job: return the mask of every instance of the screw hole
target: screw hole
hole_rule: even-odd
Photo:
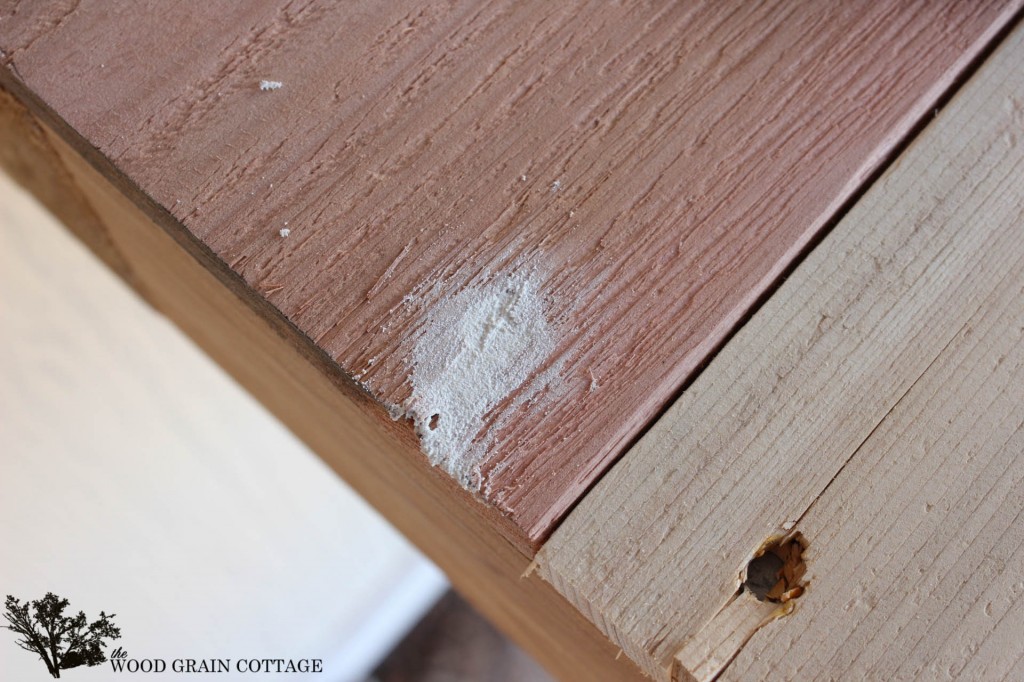
[[[743,588],[749,591],[760,601],[768,601],[778,603],[785,603],[802,595],[807,584],[803,579],[806,572],[806,565],[803,558],[803,553],[808,544],[801,534],[797,533],[791,536],[780,538],[766,544],[749,563],[745,572]]]

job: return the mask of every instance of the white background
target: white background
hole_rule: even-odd
[[[83,609],[91,620],[102,610],[115,613],[123,637],[115,643],[134,657],[185,658],[312,657],[325,659],[326,673],[318,676],[289,675],[283,679],[349,680],[361,678],[445,588],[444,578],[314,456],[171,325],[142,302],[6,176],[0,175],[0,594],[35,599],[51,591],[70,599],[72,613]],[[0,679],[20,682],[51,680],[42,662],[14,645],[15,633],[0,629]],[[107,664],[64,671],[63,680],[145,679],[143,675],[114,675]],[[203,679],[278,679],[277,675],[215,675]],[[160,679],[197,679],[166,672]]]

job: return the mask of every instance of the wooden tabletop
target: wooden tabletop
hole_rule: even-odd
[[[712,676],[745,668],[753,646],[788,653],[763,625],[800,602],[853,613],[880,613],[878,598],[842,601],[859,571],[816,593],[821,567],[849,561],[847,542],[869,544],[850,566],[876,572],[867,550],[897,553],[911,541],[886,526],[860,540],[843,535],[871,520],[845,514],[852,505],[904,520],[909,491],[881,493],[897,452],[934,419],[897,410],[950,410],[916,395],[934,380],[963,405],[981,358],[1001,358],[988,409],[1010,424],[1024,399],[1007,360],[1019,271],[1022,49],[1012,29],[1021,1],[878,2],[492,3],[84,2],[7,2],[0,13],[8,166],[110,264],[172,318],[449,572],[457,587],[561,677]],[[749,561],[760,553],[788,555],[772,538],[805,555],[779,603],[757,601],[741,588]],[[825,659],[806,648],[821,675],[895,669],[865,639],[862,658]],[[966,483],[984,476],[956,439],[941,450]],[[763,652],[749,671],[808,671],[781,653],[776,664]],[[953,411],[941,432],[976,433],[971,413]],[[931,522],[967,523],[975,517],[944,508]],[[909,565],[890,562],[877,569],[892,585]],[[924,594],[905,584],[899,604],[923,604]],[[869,495],[855,504],[852,491],[874,476]],[[992,444],[990,457],[1007,464],[1010,450]],[[906,605],[891,627],[922,613]]]

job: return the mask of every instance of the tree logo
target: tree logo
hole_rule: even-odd
[[[36,654],[42,659],[53,678],[60,678],[60,671],[83,665],[94,666],[107,661],[106,656],[102,649],[106,646],[105,640],[114,640],[120,638],[120,629],[114,625],[112,619],[116,614],[106,614],[101,611],[98,619],[89,624],[83,611],[73,616],[63,615],[70,602],[66,599],[49,592],[42,599],[24,603],[10,595],[6,596],[4,618],[10,623],[5,627],[21,636],[16,643],[25,650]]]

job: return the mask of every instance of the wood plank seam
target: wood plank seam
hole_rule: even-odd
[[[868,444],[882,432],[968,329],[973,316],[1006,293],[1024,269],[1020,139],[1024,122],[1019,64],[1024,34],[1019,25],[948,105],[708,367],[664,418],[584,499],[538,555],[539,571],[653,675],[685,677],[696,670],[704,680],[728,671],[754,642],[766,641],[768,631],[784,641],[787,620],[765,622],[750,600],[733,599],[749,550],[784,523],[800,527],[859,463]],[[823,597],[812,581],[793,618]],[[803,529],[810,542],[810,566],[825,548]],[[720,652],[707,637],[725,638],[734,648]]]
[[[358,402],[367,398],[342,389],[302,347],[308,340],[288,335],[224,285],[209,268],[162,229],[125,194],[43,122],[31,116],[15,97],[0,88],[0,133],[5,153],[0,160],[33,170],[16,174],[54,213],[72,225],[87,246],[104,245],[96,254],[109,264],[126,264],[155,308],[171,317],[186,333],[408,537],[413,538],[475,606],[558,677],[569,680],[581,672],[594,680],[642,679],[642,673],[570,605],[537,576],[521,577],[530,559],[509,543],[483,515],[485,507],[465,498],[463,490],[419,467],[409,467],[408,459],[419,457],[417,446],[383,414],[377,417]]]
[[[162,225],[266,315],[311,339],[325,366],[332,363],[396,414],[411,416],[430,459],[480,494],[506,535],[531,555],[558,521],[772,282],[1015,10],[1016,0],[933,5],[703,2],[663,5],[561,5],[533,2],[332,5],[318,0],[188,7],[172,3],[133,3],[116,16],[87,0],[80,3],[10,3],[0,17],[3,78],[40,116],[111,176]],[[446,395],[417,372],[426,330],[444,325],[431,312],[502,281],[508,270],[536,273],[533,291],[544,301],[553,332],[531,374],[518,372],[483,401],[482,414],[454,408],[445,420]],[[176,59],[138,60],[138,54],[174,54]],[[285,83],[279,91],[260,91],[264,80]]]
[[[275,308],[269,303],[270,297],[279,295],[283,297],[293,292],[286,291],[287,287],[279,282],[265,278],[259,279],[258,286],[254,285],[252,281],[242,281],[238,273],[225,267],[229,263],[239,268],[252,266],[258,259],[247,253],[234,253],[230,260],[223,259],[222,254],[216,253],[210,247],[208,243],[196,237],[194,233],[187,230],[183,227],[180,221],[184,220],[181,216],[175,217],[167,210],[168,204],[167,200],[160,202],[155,200],[152,187],[149,194],[144,194],[127,173],[122,174],[122,169],[114,167],[105,156],[107,152],[101,154],[88,143],[78,137],[78,132],[60,121],[56,112],[49,112],[55,122],[62,126],[60,130],[61,135],[68,135],[79,146],[78,153],[90,155],[90,161],[94,163],[106,164],[105,171],[112,177],[116,177],[124,186],[119,189],[131,195],[131,199],[147,210],[153,209],[162,211],[157,219],[161,226],[169,230],[176,239],[183,240],[187,248],[191,249],[191,255],[199,260],[204,266],[215,271],[218,275],[225,278],[222,283],[226,283],[234,293],[251,305],[255,289],[257,302],[267,301],[266,306],[260,309],[272,323],[279,326],[274,330],[284,338],[292,342],[299,348],[300,352],[310,353],[314,361],[318,361],[322,363],[321,367],[343,385],[338,390],[347,390],[358,395],[348,396],[362,406],[367,406],[376,418],[382,417],[379,403],[371,404],[366,395],[359,393],[359,385],[351,381],[348,375],[352,367],[339,371],[334,357],[328,354],[322,346],[311,343],[309,339],[316,339],[325,344],[334,339],[345,332],[345,325],[340,324],[343,318],[328,321],[333,325],[328,329],[318,329],[316,334],[311,334],[308,329],[300,332],[300,327],[291,319],[282,314],[279,308]],[[386,291],[381,283],[388,281],[387,272],[395,273],[402,269],[395,265],[404,259],[403,253],[408,253],[410,242],[406,242],[393,260],[389,255],[385,260],[382,274],[370,284],[368,292],[380,293]],[[969,47],[965,48],[962,44],[957,44],[957,49],[963,48],[967,51],[960,56],[960,61],[955,62],[956,66],[950,66],[946,72],[938,79],[939,85],[932,83],[932,90],[942,85],[949,76],[950,71],[954,72],[963,65],[963,61],[978,48],[979,44],[983,44],[988,33],[982,32],[982,38],[978,38],[976,34],[970,34],[974,39],[973,43],[968,38]],[[26,46],[22,46],[17,52],[9,55],[12,68],[17,69],[17,65],[13,60],[15,56],[19,58],[31,56],[32,50],[32,43],[37,40],[52,39],[52,35],[43,36],[44,31],[33,37]],[[416,479],[416,475],[410,476],[428,490],[441,490],[443,494],[454,495],[456,507],[466,501],[465,496],[458,493],[453,493],[442,484],[430,484]],[[38,94],[25,89],[26,101],[31,101],[42,110],[50,111],[43,101],[35,96]],[[669,641],[667,632],[659,630],[653,640],[659,647]],[[863,173],[871,163],[864,161],[868,166],[860,166],[853,173],[852,188],[858,187],[856,178],[862,177],[857,173]],[[71,11],[63,15],[55,22],[58,28],[70,20],[75,12]],[[582,469],[590,476],[596,476],[603,464],[599,462],[588,469]],[[514,558],[510,560],[511,564],[518,567],[528,558],[513,552]],[[385,425],[386,435],[394,437],[402,442],[404,447],[410,445],[410,439],[402,441],[402,437],[387,430],[392,427]],[[280,233],[271,231],[271,243],[275,245],[281,244],[278,238]],[[485,514],[477,510],[464,512],[470,517],[479,521],[479,514]],[[561,180],[557,180],[551,186],[555,194],[568,187],[555,186]],[[494,499],[503,505],[506,501],[499,489]],[[923,106],[922,102],[929,101],[930,95],[923,95],[923,100],[915,101],[915,106]],[[892,143],[892,139],[882,139],[878,144],[883,148]],[[834,209],[828,208],[815,219],[823,219]],[[497,526],[502,522],[492,517],[485,522]],[[944,39],[952,37],[953,30],[945,31],[940,37]],[[999,25],[999,21],[993,20],[988,30],[994,30]],[[642,200],[655,195],[649,190],[642,195]],[[74,161],[73,154],[65,152],[69,164]],[[161,151],[157,148],[146,147],[145,151],[155,153]],[[908,120],[902,120],[895,127],[901,130]],[[590,385],[597,383],[595,377],[590,376]],[[508,537],[514,537],[516,531],[513,527]],[[286,244],[293,245],[298,241],[293,238]],[[851,187],[845,186],[840,194]],[[996,8],[997,4],[993,3],[989,8]],[[475,504],[474,500],[468,500],[468,504]],[[301,307],[300,312],[305,314],[305,308]],[[1000,16],[1005,19],[1005,9]],[[907,15],[902,18],[910,22],[913,17],[907,20]],[[133,161],[129,153],[127,161]],[[551,193],[548,188],[544,187],[545,192]],[[406,521],[406,524],[414,526],[412,522]],[[56,30],[46,29],[52,34]],[[382,495],[379,499],[386,499],[386,495]],[[337,453],[333,453],[333,457],[338,458]],[[313,301],[312,296],[306,302]],[[368,475],[363,472],[356,475]],[[189,223],[194,228],[196,223]],[[165,208],[160,210],[158,204]],[[517,617],[523,618],[521,612]],[[601,649],[600,642],[596,648]],[[474,528],[472,520],[469,524]],[[189,218],[195,218],[190,213]],[[975,20],[980,24],[982,20]],[[160,294],[153,294],[159,298]],[[499,471],[497,467],[492,471]],[[256,44],[250,41],[249,45]],[[508,549],[503,546],[503,551]],[[478,595],[483,593],[478,590]],[[951,44],[957,42],[951,40]],[[125,164],[124,159],[120,161]],[[440,526],[445,527],[442,522]],[[18,71],[16,75],[22,73]]]
[[[969,81],[1000,44],[1024,18],[1024,3],[1016,12],[967,63],[945,89],[937,93],[933,110],[922,114],[893,144],[890,150],[882,157],[880,162],[849,195],[823,225],[776,275],[751,305],[708,351],[704,361],[694,369],[660,407],[609,462],[609,469],[624,456],[655,426],[741,329],[748,323],[809,255],[845,217],[870,189],[887,171],[955,95],[964,84]],[[602,476],[596,476],[576,501],[567,507],[566,515],[570,514],[600,481]]]

